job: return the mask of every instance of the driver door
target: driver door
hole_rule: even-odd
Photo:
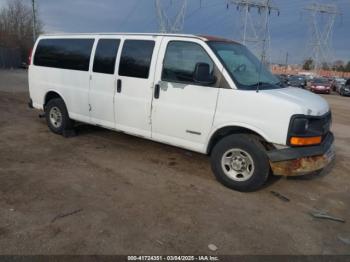
[[[185,39],[173,38],[165,38],[162,43],[159,56],[163,63],[157,63],[155,79],[155,91],[152,106],[152,139],[200,152],[204,152],[204,146],[212,126],[218,96],[220,75],[219,71],[208,54],[211,50],[200,41]],[[194,70],[197,63],[206,63],[210,65],[211,71],[216,76],[217,80],[214,84],[205,86],[194,82],[193,77]],[[157,94],[157,88],[159,88],[159,93]]]

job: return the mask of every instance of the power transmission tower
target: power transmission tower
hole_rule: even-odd
[[[310,53],[314,63],[314,68],[316,72],[324,65],[322,64],[328,65],[332,58],[332,45],[333,31],[336,18],[340,13],[336,4],[323,4],[315,2],[304,8],[310,15],[310,37],[309,44],[311,53]]]
[[[240,28],[241,40],[243,44],[248,45],[259,55],[260,55],[263,63],[270,63],[270,49],[271,41],[269,25],[270,21],[270,15],[274,12],[280,14],[279,8],[274,4],[272,0],[227,0],[227,9],[231,5],[235,5],[237,10],[240,14]]]
[[[171,4],[169,10],[165,10],[161,2],[164,2],[164,0],[155,0],[155,4],[157,15],[159,27],[159,31],[162,33],[178,33],[183,31],[184,24],[187,5],[187,0],[179,0],[177,1],[177,5],[175,7],[175,3],[171,0]],[[166,11],[176,12],[176,13],[173,19],[169,18],[170,13]]]

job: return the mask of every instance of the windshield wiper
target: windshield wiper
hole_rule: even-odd
[[[266,82],[257,82],[257,83],[250,85],[248,86],[252,88],[254,87],[257,87],[269,85],[274,85],[274,84]]]
[[[284,85],[282,81],[276,83],[262,82],[261,81],[256,83],[248,86],[250,87],[248,88],[252,89],[256,89],[257,92],[259,92],[259,89],[263,87],[275,86],[284,87]]]

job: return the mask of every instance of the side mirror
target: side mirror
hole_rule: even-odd
[[[213,84],[216,82],[216,78],[210,72],[210,68],[209,64],[205,63],[197,63],[195,67],[193,78],[194,81],[200,84],[207,85]]]

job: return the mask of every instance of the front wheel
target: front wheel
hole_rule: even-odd
[[[261,144],[250,135],[242,134],[234,134],[236,135],[231,135],[224,138],[217,143],[213,149],[211,156],[211,163],[212,169],[218,181],[224,185],[232,189],[245,192],[254,191],[262,187],[267,180],[270,170],[269,161],[265,150]]]

